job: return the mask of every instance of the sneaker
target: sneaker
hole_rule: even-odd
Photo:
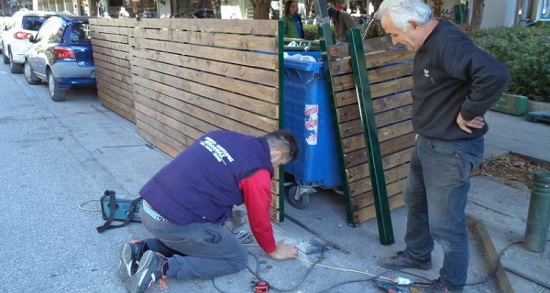
[[[400,269],[411,268],[425,270],[429,270],[431,267],[431,256],[425,261],[416,260],[405,255],[404,251],[398,251],[395,256],[390,257],[381,259],[378,262],[379,265],[387,269]]]
[[[445,293],[458,292],[462,292],[463,287],[455,287],[443,284],[440,279],[436,279],[438,280],[434,280],[432,285],[428,287],[423,288],[417,291],[417,293]]]
[[[128,291],[132,293],[141,293],[158,281],[162,290],[166,288],[164,267],[167,262],[167,258],[160,253],[148,250],[143,255],[140,261],[139,268],[135,275],[132,276]]]
[[[146,249],[146,243],[138,240],[133,240],[123,245],[121,253],[121,260],[119,272],[119,276],[125,283],[137,272],[138,268],[139,262]]]

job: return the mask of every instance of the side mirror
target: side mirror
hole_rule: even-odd
[[[36,41],[35,37],[32,35],[30,37],[29,35],[28,41],[31,43],[35,43]]]

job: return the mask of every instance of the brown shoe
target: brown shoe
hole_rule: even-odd
[[[401,269],[410,268],[424,270],[429,270],[431,267],[431,257],[424,261],[414,259],[409,257],[405,255],[404,251],[398,251],[395,256],[393,256],[386,258],[380,259],[378,262],[379,265],[387,269]]]

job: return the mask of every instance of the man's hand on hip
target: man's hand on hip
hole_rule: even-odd
[[[468,133],[472,133],[472,129],[471,128],[479,129],[483,128],[485,124],[484,119],[484,118],[480,116],[476,116],[475,118],[470,121],[467,121],[463,119],[460,113],[459,113],[457,118],[456,121],[459,127],[459,128]]]

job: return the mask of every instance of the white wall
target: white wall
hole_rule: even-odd
[[[508,27],[516,25],[515,21],[516,19],[516,12],[518,8],[518,0],[485,0],[485,2],[480,28],[488,28],[504,26]]]

